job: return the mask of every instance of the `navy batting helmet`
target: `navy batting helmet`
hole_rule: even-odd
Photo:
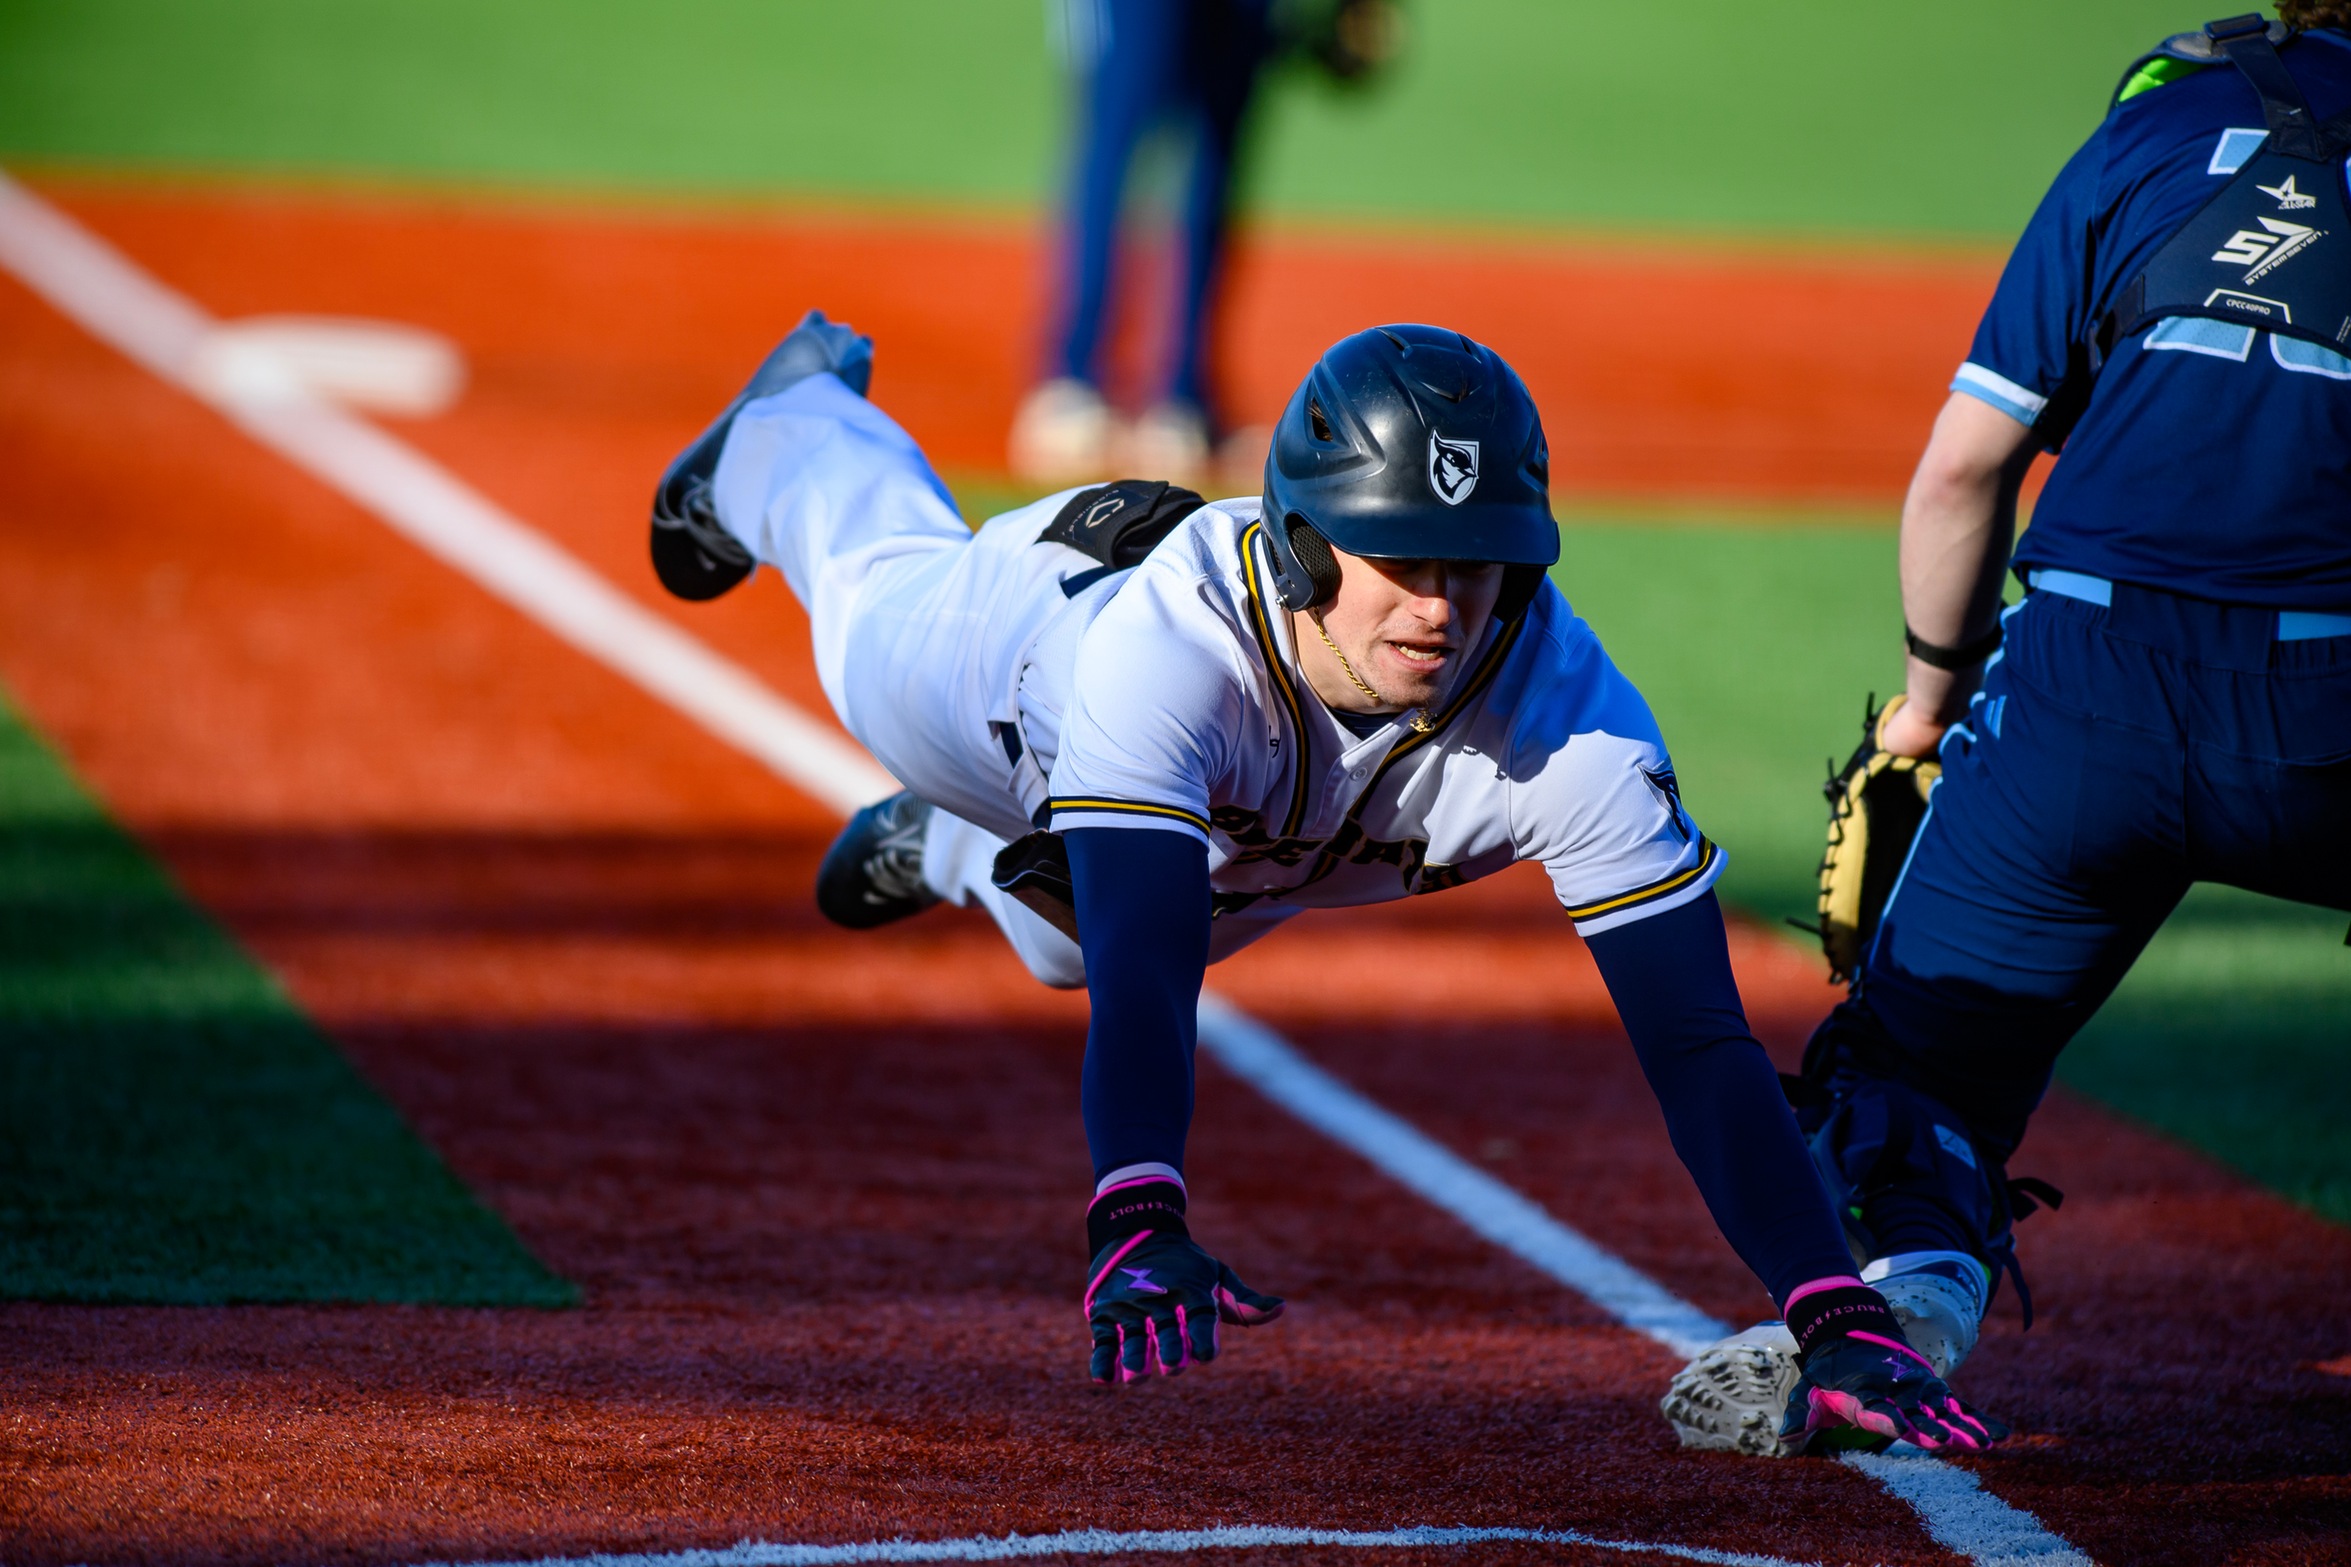
[[[1329,545],[1364,557],[1492,562],[1510,566],[1498,612],[1508,618],[1524,610],[1561,547],[1548,499],[1548,449],[1535,405],[1518,376],[1499,355],[1455,331],[1402,323],[1356,333],[1327,350],[1292,397],[1275,430],[1265,473],[1264,518],[1277,569],[1276,589],[1285,608],[1305,610],[1330,600],[1340,578]]]

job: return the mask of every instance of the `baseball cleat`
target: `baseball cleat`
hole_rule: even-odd
[[[820,865],[815,886],[818,909],[833,923],[851,929],[870,929],[909,917],[942,901],[923,881],[923,843],[934,807],[903,791],[858,812],[835,840]]]
[[[1029,482],[1056,486],[1100,480],[1110,476],[1116,420],[1097,388],[1081,380],[1064,377],[1043,383],[1027,394],[1016,415],[1009,438],[1009,463],[1016,477]]]
[[[1975,1347],[1990,1285],[1988,1271],[1980,1261],[1963,1253],[1943,1251],[1902,1254],[1874,1260],[1859,1276],[1878,1291],[1901,1324],[1906,1342],[1931,1363],[1937,1376],[1947,1380]]]
[[[1795,1338],[1782,1321],[1765,1322],[1710,1346],[1676,1374],[1659,1408],[1684,1447],[1768,1457],[1794,1456],[1804,1450],[1804,1438],[1781,1438],[1780,1430],[1800,1375]]]
[[[814,374],[831,372],[862,397],[868,390],[872,366],[872,342],[844,324],[829,322],[820,311],[811,310],[766,358],[741,393],[664,471],[652,504],[651,554],[657,576],[672,595],[695,602],[717,597],[749,577],[756,563],[747,548],[723,527],[717,516],[711,490],[721,455],[737,414],[750,401],[778,393]]]

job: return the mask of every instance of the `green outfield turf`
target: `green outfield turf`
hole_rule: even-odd
[[[753,195],[797,192],[1036,205],[1052,185],[1063,106],[1042,0],[676,0],[0,0],[0,157],[169,168],[439,179]],[[1820,0],[1692,0],[1665,10],[1587,0],[1408,0],[1409,46],[1389,81],[1366,93],[1290,78],[1266,99],[1254,190],[1272,212],[1410,220],[1652,225],[1780,234],[1831,232],[2004,239],[2012,235],[2133,56],[2204,13],[2152,0],[1995,1],[1857,9]]]
[[[481,1206],[239,948],[181,897],[156,865],[78,788],[56,759],[0,705],[0,1298],[177,1304],[271,1301],[392,1301],[462,1305],[565,1306],[576,1292],[529,1256],[501,1220]]]
[[[2265,900],[2227,889],[2201,888],[2174,915],[2109,1005],[2068,1049],[2059,1075],[2069,1084],[2183,1138],[2321,1213],[2351,1224],[2351,947],[2346,947],[2346,914]]]

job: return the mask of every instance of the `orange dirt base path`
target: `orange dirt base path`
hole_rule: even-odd
[[[293,311],[390,315],[446,331],[468,347],[477,379],[467,405],[477,421],[511,409],[669,430],[709,416],[802,308],[817,305],[877,336],[880,395],[946,471],[997,472],[1014,405],[1041,360],[1042,251],[1027,229],[1007,223],[813,215],[720,221],[648,214],[506,210],[478,203],[63,186],[73,205],[224,315]],[[1562,497],[1887,506],[1898,500],[1998,273],[1996,257],[1776,251],[1748,254],[1666,239],[1405,238],[1310,231],[1246,239],[1235,256],[1220,342],[1227,400],[1235,423],[1270,422],[1315,356],[1334,339],[1380,320],[1435,320],[1491,343],[1521,371],[1543,408]],[[495,467],[529,467],[542,458],[510,448]]]
[[[805,888],[832,824],[821,811],[0,283],[0,677],[117,813],[260,954],[463,1176],[587,1299],[565,1314],[366,1308],[143,1310],[0,1306],[0,1531],[10,1561],[408,1561],[1105,1526],[1526,1524],[1838,1562],[1948,1563],[1904,1507],[1842,1467],[1682,1455],[1653,1412],[1670,1359],[1208,1070],[1191,1155],[1202,1235],[1296,1310],[1199,1376],[1118,1394],[1083,1381],[1078,1221],[1087,1173],[1074,1110],[1083,1003],[1030,985],[981,921],[949,911],[855,939],[814,923]],[[2044,1317],[2027,1336],[2004,1305],[1962,1384],[2024,1433],[1978,1472],[2104,1562],[2351,1561],[2351,1382],[2324,1367],[2351,1352],[2351,1238],[2078,1101],[2058,1100],[2019,1163],[2072,1194],[2025,1233]],[[753,340],[751,279],[707,264],[717,254],[795,265],[799,231],[112,196],[83,215],[215,312],[334,309],[427,322],[457,334],[482,371],[476,396],[413,438],[650,602],[640,528],[646,478],[727,392]],[[1324,1062],[1709,1310],[1739,1320],[1766,1306],[1704,1218],[1582,954],[1536,880],[1512,874],[1414,910],[1312,919],[1215,975]],[[706,610],[666,609],[802,701],[816,701],[799,616],[771,578]],[[1743,932],[1741,983],[1783,1052],[1826,1001],[1810,964]],[[915,256],[894,295],[869,276],[856,308],[919,319],[942,284]],[[878,389],[955,385],[907,332]],[[1599,1562],[1595,1552],[1492,1548],[1479,1561]],[[671,335],[706,311],[709,341]]]

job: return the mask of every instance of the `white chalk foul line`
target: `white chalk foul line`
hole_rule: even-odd
[[[1623,1323],[1682,1355],[1692,1356],[1731,1330],[1503,1184],[1310,1061],[1272,1031],[1214,995],[1202,995],[1199,1041],[1228,1071],[1488,1240],[1602,1307]],[[1909,1446],[1882,1455],[1846,1454],[1844,1460],[1914,1508],[1936,1543],[1987,1567],[2095,1567],[2090,1559],[2031,1515],[1982,1490],[1977,1476]]]
[[[1475,1166],[1308,1060],[1268,1028],[1213,994],[1203,994],[1199,1010],[1199,1043],[1227,1070],[1478,1234],[1597,1304],[1621,1322],[1686,1358],[1732,1332],[1730,1325],[1712,1317],[1547,1213],[1541,1206]]]
[[[1162,1554],[1300,1546],[1421,1549],[1504,1542],[1568,1545],[1630,1555],[1650,1555],[1720,1567],[1808,1567],[1781,1557],[1700,1547],[1604,1538],[1576,1531],[1503,1527],[1420,1527],[1381,1531],[1335,1530],[1267,1526],[1234,1526],[1193,1530],[1075,1530],[1046,1535],[981,1536],[933,1541],[894,1540],[840,1545],[774,1544],[747,1541],[731,1548],[643,1554],[607,1554],[507,1563],[474,1563],[467,1567],[841,1567],[869,1563],[986,1562],[1079,1555]]]
[[[1983,1567],[2097,1567],[2091,1557],[2044,1527],[2034,1516],[1983,1490],[1978,1476],[1966,1469],[1938,1461],[1913,1446],[1899,1445],[1883,1454],[1846,1453],[1842,1461],[1874,1479],[1913,1508],[1937,1543]]]
[[[595,660],[607,665],[843,815],[897,787],[855,743],[766,688],[756,677],[611,586],[589,567],[409,447],[288,378],[284,387],[221,384],[190,373],[216,322],[73,221],[0,172],[0,265],[100,340],[220,411],[247,432]],[[1677,1353],[1693,1353],[1728,1329],[1316,1066],[1229,1003],[1203,995],[1200,1040],[1230,1070],[1472,1229]],[[1976,1477],[1926,1455],[1848,1460],[1916,1509],[1938,1543],[1983,1563],[2067,1567],[2089,1560],[2025,1513],[1982,1491]],[[1578,1538],[1609,1549],[1675,1552],[1688,1560],[1762,1563],[1776,1559]],[[996,1559],[945,1555],[804,1558],[817,1561]],[[865,1547],[740,1547],[771,1551],[927,1549],[894,1543]],[[735,1561],[733,1556],[692,1554],[630,1561]],[[1293,1543],[1386,1543],[1319,1536]],[[1479,1538],[1536,1538],[1488,1531]]]
[[[231,386],[192,373],[217,323],[89,232],[0,173],[0,263],[91,333],[221,412],[261,443],[367,509],[403,535],[594,659],[610,667],[834,809],[846,813],[896,790],[897,784],[853,741],[767,689],[756,677],[609,584],[589,567],[405,444],[314,393],[290,373],[280,385],[252,382]]]

